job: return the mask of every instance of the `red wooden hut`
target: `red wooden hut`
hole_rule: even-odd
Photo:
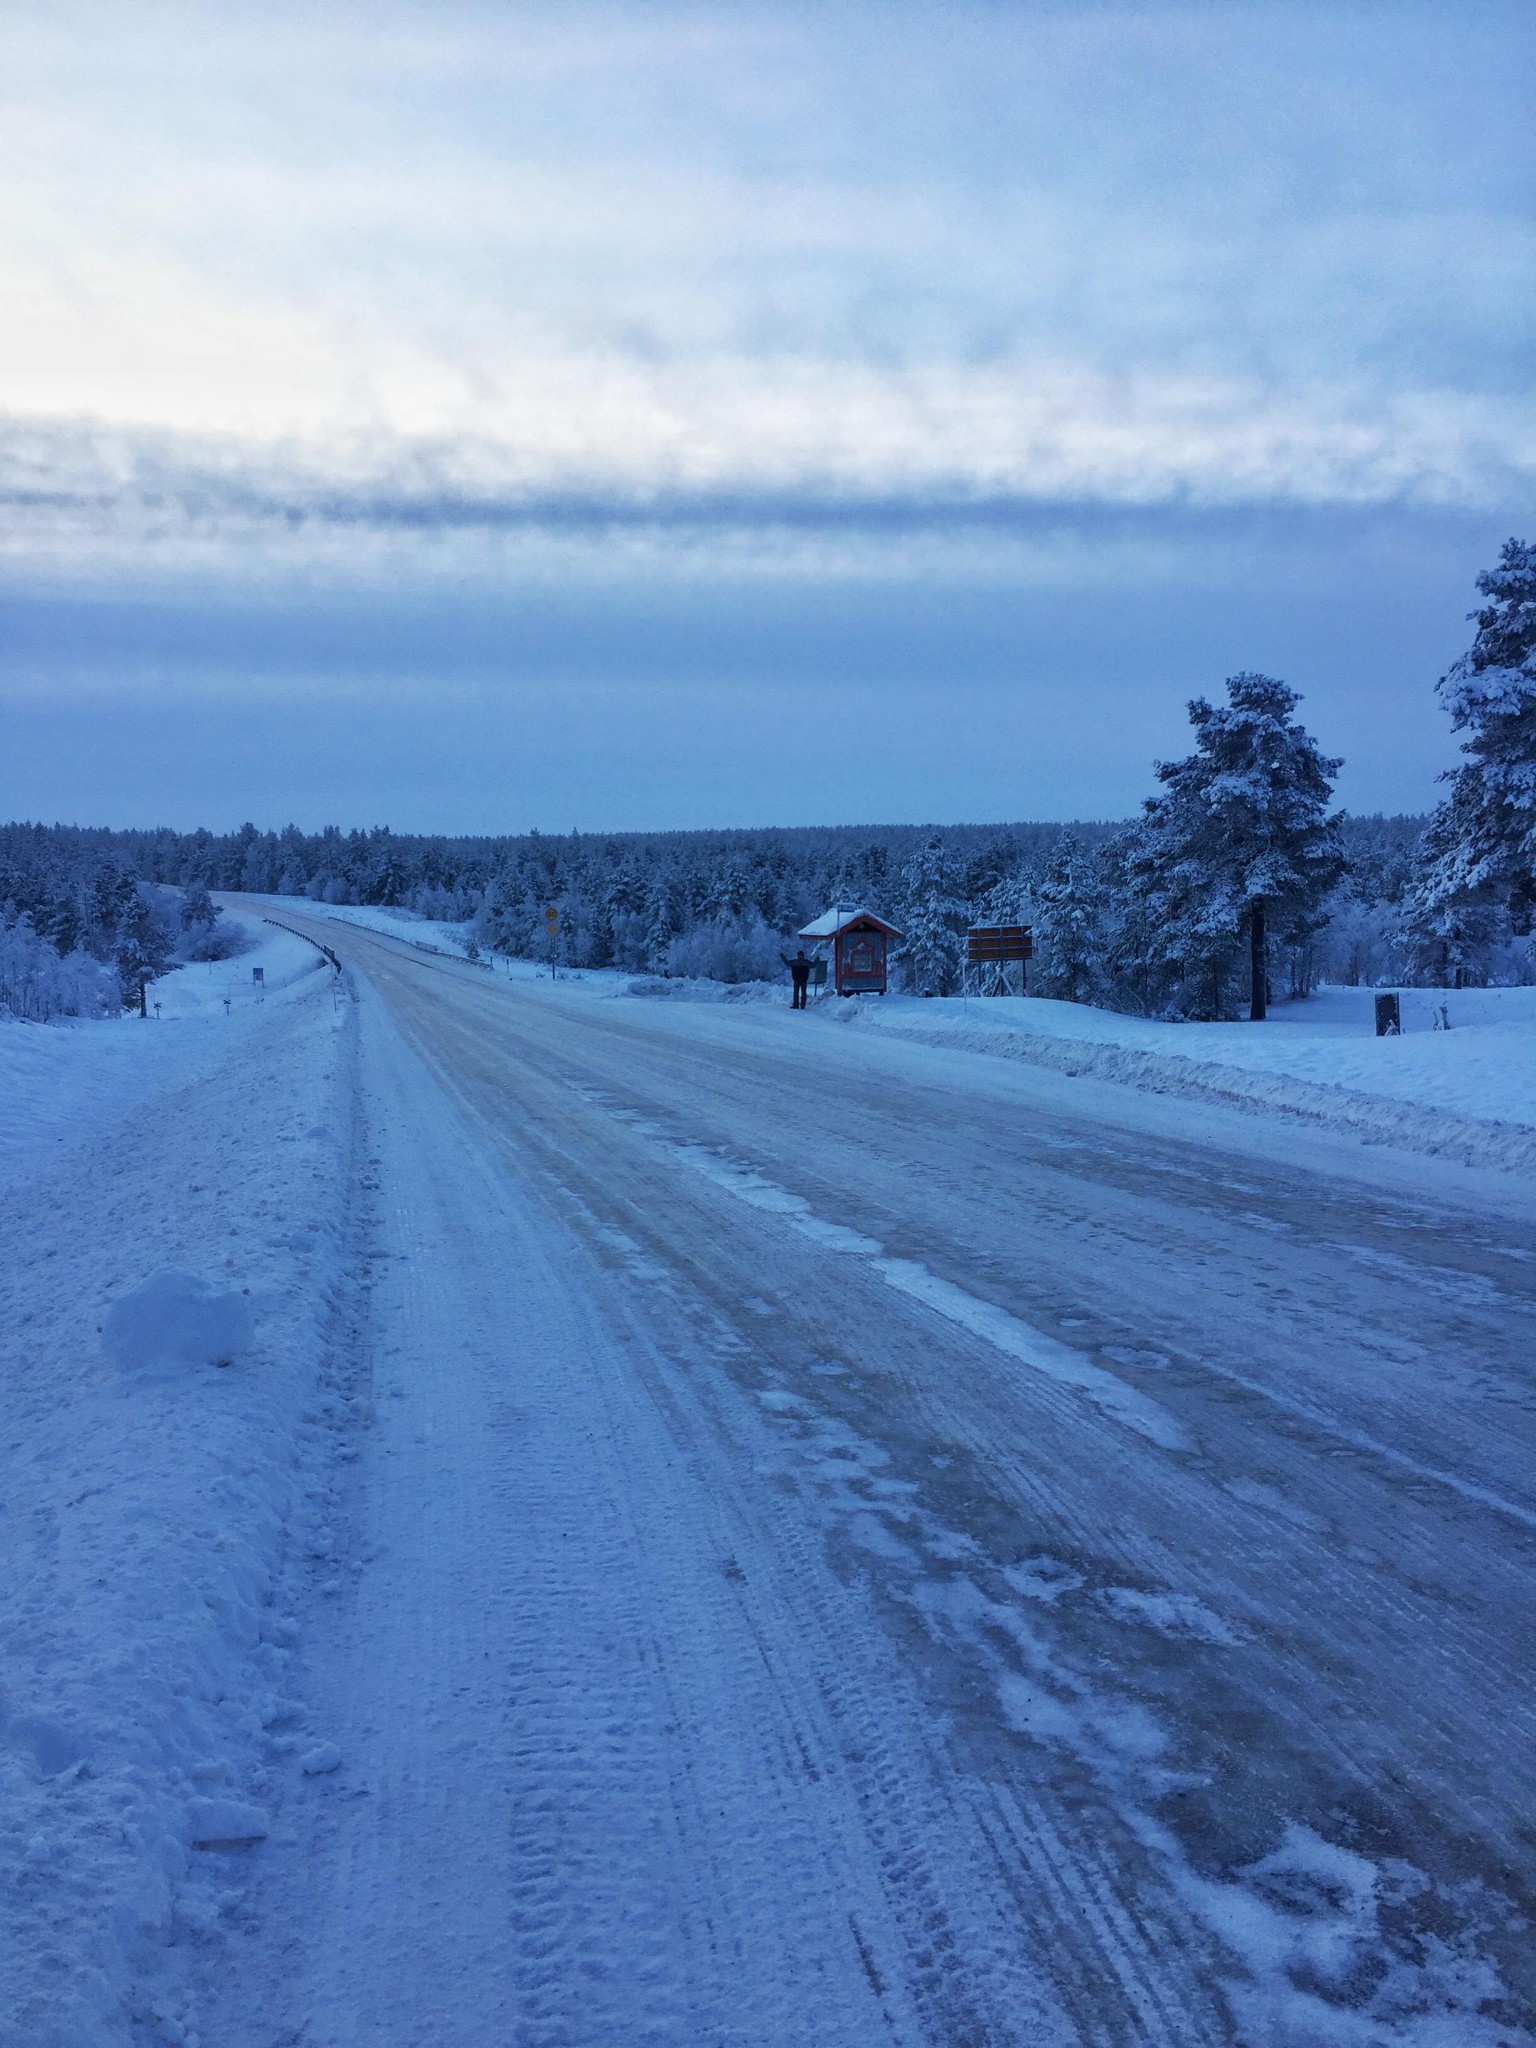
[[[899,929],[860,906],[837,905],[796,934],[801,941],[831,946],[834,988],[839,996],[886,992],[888,945],[904,936]]]

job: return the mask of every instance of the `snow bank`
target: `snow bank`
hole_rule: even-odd
[[[655,1000],[743,1004],[784,1003],[787,999],[784,987],[764,980],[726,983],[694,977],[633,976],[613,976],[618,985],[610,993]]]
[[[1536,1164],[1536,988],[1469,991],[1412,990],[1402,993],[1403,1036],[1375,1038],[1372,989],[1331,989],[1297,1004],[1280,1006],[1265,1024],[1168,1024],[1037,997],[934,1001],[898,996],[822,1006],[828,1020],[943,1046],[1019,1058],[1063,1072],[1318,1122],[1473,1164],[1523,1168]],[[1433,1028],[1442,1008],[1451,1028]]]
[[[0,1059],[35,1050],[34,1082],[70,1082],[54,1119],[75,1142],[31,1155],[0,1197],[0,1545],[8,1565],[0,1580],[0,1884],[8,1927],[0,1953],[0,2041],[8,2048],[111,2048],[133,2042],[190,2044],[181,1982],[239,1908],[247,1879],[324,1729],[303,1729],[285,1679],[298,1631],[285,1612],[293,1575],[323,1569],[331,1469],[361,1421],[348,1391],[352,1013],[302,959],[314,950],[286,940],[291,996],[232,1015],[189,1004],[178,1019],[0,1033]],[[131,1093],[102,1128],[103,1104],[128,1079]]]
[[[185,966],[150,984],[150,1000],[161,1012],[144,1020],[133,1014],[110,1020],[59,1020],[43,1026],[0,1017],[0,1185],[14,1186],[40,1166],[97,1137],[164,1089],[215,1068],[258,1027],[270,1004],[301,995],[330,970],[310,943],[264,925],[258,914],[234,912],[254,942],[238,959]],[[252,977],[255,967],[263,969],[262,983]]]

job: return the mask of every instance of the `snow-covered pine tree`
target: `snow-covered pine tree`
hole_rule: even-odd
[[[83,943],[87,927],[86,916],[79,898],[74,891],[61,883],[33,917],[34,926],[62,958],[78,949]]]
[[[1487,881],[1475,882],[1468,878],[1466,852],[1478,833],[1478,820],[1466,818],[1460,792],[1455,790],[1433,815],[1424,835],[1425,872],[1409,898],[1403,923],[1413,978],[1422,984],[1460,988],[1486,984],[1493,949],[1510,933],[1510,915]]]
[[[1210,838],[1209,823],[1187,789],[1145,802],[1146,816],[1127,830],[1110,852],[1117,900],[1111,966],[1122,993],[1141,1014],[1216,1019],[1228,1016],[1232,966],[1240,950],[1242,903],[1223,874]]]
[[[147,1016],[147,985],[167,971],[172,960],[173,938],[168,922],[148,890],[140,886],[127,901],[119,917],[117,930],[116,965],[125,1007],[137,1007],[141,1017]]]
[[[744,857],[733,853],[713,877],[710,907],[713,916],[739,920],[751,906],[753,895],[752,877]]]
[[[1163,971],[1196,986],[1209,977],[1213,1014],[1222,1014],[1224,977],[1243,935],[1247,937],[1251,972],[1250,1017],[1259,1022],[1266,1015],[1269,927],[1274,922],[1299,939],[1320,922],[1321,905],[1345,868],[1336,817],[1327,810],[1340,761],[1322,756],[1315,741],[1292,716],[1300,696],[1281,681],[1244,671],[1227,680],[1228,703],[1220,708],[1199,697],[1188,706],[1197,741],[1194,755],[1156,768],[1165,793],[1148,801],[1129,859],[1133,881],[1155,913],[1150,926]]]
[[[211,931],[217,922],[218,913],[204,881],[199,880],[190,884],[184,894],[180,920],[183,932],[192,933]]]
[[[961,983],[967,913],[941,836],[935,834],[910,858],[903,871],[905,936],[898,956],[906,983],[918,993],[944,996],[952,993]]]
[[[1037,904],[1035,985],[1038,995],[1079,1003],[1091,1000],[1100,974],[1103,946],[1101,927],[1101,892],[1096,871],[1084,856],[1073,833],[1064,834],[1034,892]]]
[[[83,891],[82,904],[85,921],[84,946],[94,957],[103,962],[110,960],[114,951],[117,908],[113,873],[104,863],[92,871]]]
[[[658,875],[652,885],[646,911],[646,950],[651,972],[667,973],[668,948],[683,928],[685,911],[683,893],[671,875]]]
[[[1465,732],[1463,765],[1449,772],[1450,793],[1433,818],[1424,843],[1427,867],[1415,895],[1411,923],[1423,942],[1444,941],[1443,967],[1455,973],[1463,964],[1450,957],[1456,945],[1474,944],[1491,911],[1503,911],[1516,931],[1528,933],[1536,919],[1536,546],[1511,539],[1502,549],[1498,567],[1477,577],[1477,588],[1491,602],[1471,615],[1478,627],[1472,646],[1437,684],[1456,730]]]
[[[864,846],[858,856],[858,888],[855,893],[871,908],[876,908],[884,899],[891,882],[889,850],[882,842],[870,842]]]

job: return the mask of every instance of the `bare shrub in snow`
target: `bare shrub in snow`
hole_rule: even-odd
[[[251,949],[258,942],[249,931],[225,918],[220,918],[211,926],[197,926],[187,930],[178,949],[179,957],[188,962],[213,962],[235,957]]]
[[[44,1022],[59,1016],[98,1017],[116,1015],[121,1007],[120,986],[116,972],[80,949],[62,955],[21,921],[0,929],[0,1011],[25,1021]]]
[[[734,983],[778,978],[782,975],[781,952],[785,942],[759,918],[750,914],[735,919],[724,915],[697,926],[671,942],[667,950],[668,973]]]

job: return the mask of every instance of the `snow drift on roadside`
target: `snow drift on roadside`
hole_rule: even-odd
[[[294,1637],[279,1590],[295,1556],[324,1549],[327,1464],[351,1418],[334,1385],[350,1147],[349,1012],[313,977],[293,1001],[271,1002],[228,1031],[226,1017],[98,1025],[55,1036],[70,1048],[75,1092],[56,1120],[77,1142],[41,1159],[0,1201],[0,1329],[6,1425],[0,1537],[8,1568],[0,1583],[0,1880],[9,1926],[0,1976],[0,2040],[9,2048],[107,2048],[131,2040],[185,2044],[177,1959],[219,1938],[295,1766],[281,1752],[304,1743],[283,1680]],[[131,1070],[137,1095],[103,1136],[89,1137],[104,1097]]]
[[[45,1163],[102,1134],[121,1118],[160,1092],[196,1074],[212,1071],[258,1026],[272,1001],[297,993],[329,974],[321,955],[308,942],[276,930],[249,913],[237,918],[252,933],[253,947],[235,959],[180,967],[150,985],[150,1001],[160,1005],[160,1016],[26,1023],[0,1018],[0,1184],[15,1186]],[[251,970],[260,967],[264,978],[258,985]]]
[[[1303,1003],[1281,1006],[1267,1024],[1173,1025],[1033,997],[934,1001],[897,996],[824,1007],[831,1019],[942,1046],[1019,1058],[1062,1072],[1295,1117],[1475,1164],[1520,1168],[1536,1164],[1536,988],[1409,992],[1402,996],[1404,1035],[1377,1039],[1369,989],[1329,989]],[[1451,1029],[1431,1028],[1441,1004]]]

